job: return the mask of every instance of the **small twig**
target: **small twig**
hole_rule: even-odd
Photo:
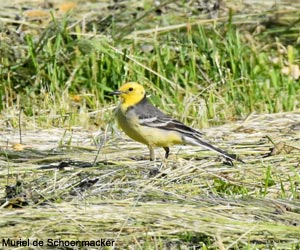
[[[19,128],[19,143],[22,144],[22,131],[21,120],[22,108],[21,106],[19,113],[19,118],[18,122]]]
[[[270,136],[266,135],[265,137],[274,145],[272,146],[276,146],[276,143],[272,140]]]
[[[100,137],[100,144],[96,155],[94,160],[92,164],[92,167],[96,166],[95,165],[101,150],[105,144],[107,137],[107,133],[108,129],[111,124],[110,122],[106,127],[104,132],[104,136],[102,141]]]

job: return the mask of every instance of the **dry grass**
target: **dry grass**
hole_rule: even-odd
[[[0,217],[3,238],[16,238],[45,239],[52,238],[88,240],[102,238],[116,239],[116,249],[130,246],[137,249],[147,249],[148,244],[153,247],[175,249],[180,245],[185,250],[191,245],[190,237],[195,238],[195,246],[205,242],[210,248],[225,249],[241,249],[246,246],[265,245],[275,246],[279,249],[290,249],[299,242],[300,204],[298,200],[299,190],[299,150],[296,143],[300,136],[299,124],[300,113],[294,112],[269,115],[254,115],[243,121],[205,130],[207,135],[215,144],[231,149],[245,160],[246,164],[237,164],[233,167],[223,164],[216,155],[194,147],[174,147],[171,159],[166,162],[149,162],[146,148],[132,141],[115,136],[107,135],[107,141],[98,158],[97,164],[93,167],[89,165],[93,162],[97,149],[94,143],[96,133],[76,130],[71,133],[57,129],[38,131],[24,131],[23,136],[23,144],[30,147],[22,151],[14,151],[11,147],[12,143],[18,141],[18,131],[1,131],[1,148],[1,198],[13,194],[2,201]],[[266,135],[276,143],[282,142],[286,146],[296,146],[290,151],[279,150],[277,155],[266,156],[274,146]],[[18,188],[5,190],[6,186],[14,187],[19,180]],[[155,170],[162,166],[160,173]],[[267,178],[268,168],[271,173]]]

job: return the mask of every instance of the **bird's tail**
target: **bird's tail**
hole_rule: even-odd
[[[235,160],[241,162],[241,163],[245,163],[245,162],[238,158],[238,156],[234,154],[231,154],[216,147],[208,143],[197,137],[184,136],[183,139],[184,143],[186,144],[198,146],[201,146],[207,149],[214,151],[218,153],[227,159],[231,160]]]

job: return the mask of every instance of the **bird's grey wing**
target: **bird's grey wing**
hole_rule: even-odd
[[[202,136],[203,134],[185,125],[181,122],[169,116],[164,113],[147,101],[147,99],[144,99],[143,101],[134,107],[135,108],[135,112],[139,117],[139,121],[141,126],[145,126],[158,128],[166,130],[171,130],[176,131],[185,135],[194,137],[195,135],[198,136]]]

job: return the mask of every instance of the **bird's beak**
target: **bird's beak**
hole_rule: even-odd
[[[109,95],[120,95],[124,92],[122,92],[118,90],[111,92],[109,92]]]

